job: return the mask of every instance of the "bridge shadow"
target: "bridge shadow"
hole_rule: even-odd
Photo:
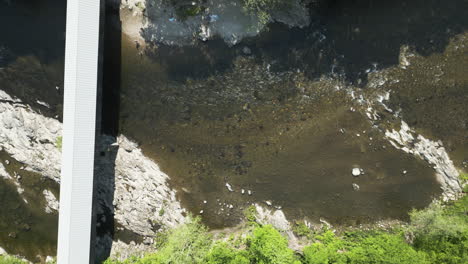
[[[110,254],[115,233],[114,208],[113,204],[115,188],[115,181],[116,173],[115,171],[117,155],[119,148],[116,142],[119,130],[120,88],[121,65],[122,61],[121,54],[121,33],[122,29],[119,8],[119,1],[105,3],[101,25],[100,64],[100,71],[98,97],[97,129],[95,163],[95,185],[93,223],[94,224],[93,237],[94,242],[91,250],[94,254],[95,262],[100,263],[107,259]]]

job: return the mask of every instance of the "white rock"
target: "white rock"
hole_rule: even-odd
[[[233,192],[232,186],[228,183],[225,184],[225,185],[230,192]]]
[[[460,193],[462,189],[458,176],[459,174],[452,161],[449,157],[441,141],[438,142],[427,139],[421,135],[414,136],[414,131],[410,129],[406,122],[401,121],[401,126],[399,131],[394,130],[385,132],[385,136],[389,139],[392,146],[403,151],[414,155],[426,161],[433,166],[436,172],[437,179],[441,185],[443,190],[443,198],[446,200],[456,198]]]
[[[45,209],[46,213],[50,213],[49,214],[55,211],[58,211],[59,207],[59,202],[55,196],[51,191],[46,189],[46,190],[43,191],[43,194],[47,203]]]
[[[360,168],[353,168],[352,171],[352,175],[356,177],[360,175],[362,174],[360,173],[362,173]]]

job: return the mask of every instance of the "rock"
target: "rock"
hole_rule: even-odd
[[[7,253],[1,246],[0,249],[0,255],[6,255]]]
[[[46,189],[43,192],[44,197],[47,203],[46,202],[45,212],[51,214],[49,213],[57,212],[59,208],[59,202],[55,196],[51,191]]]
[[[10,164],[10,161],[9,160],[5,160],[5,164],[8,165]]]
[[[48,263],[55,263],[55,261],[54,257],[50,256],[47,256],[45,262]]]
[[[404,171],[402,172],[404,175],[408,173],[407,172],[406,170],[402,170]]]
[[[270,206],[272,205],[272,202],[270,201],[265,201],[266,204]]]
[[[173,15],[177,12],[177,7],[168,1],[159,1],[129,0],[120,2],[121,13],[129,13],[130,20],[123,24],[122,31],[129,36],[140,38],[140,32],[143,31],[148,37],[156,42],[163,43],[167,45],[175,45],[179,46],[188,45],[193,45],[197,38],[205,41],[217,36],[224,40],[228,45],[234,45],[238,43],[243,39],[247,37],[253,37],[259,34],[266,26],[257,16],[252,16],[246,13],[241,0],[228,0],[204,1],[204,10],[193,16],[189,16],[185,20]],[[298,0],[292,0],[288,2],[288,8],[279,8],[270,12],[268,21],[277,21],[292,27],[305,27],[309,25],[310,21],[309,11],[304,1]],[[115,0],[108,0],[115,2]]]
[[[354,183],[352,185],[354,191],[359,191],[360,190],[360,186],[358,184]]]
[[[244,189],[241,189],[241,193],[242,195],[246,192],[245,191]]]
[[[247,191],[247,192],[249,196],[252,195],[252,191],[250,190]]]
[[[205,200],[202,202],[205,204],[207,204],[207,201]]]
[[[232,186],[228,183],[225,184],[225,185],[230,192],[233,192]]]
[[[352,171],[352,175],[356,177],[360,175],[361,175],[361,169],[359,168],[353,168]]]
[[[26,223],[24,223],[21,227],[22,230],[26,231],[30,231],[31,229],[30,225]]]
[[[437,179],[443,190],[443,199],[446,200],[454,199],[460,195],[462,187],[458,177],[459,173],[452,161],[449,157],[441,141],[434,141],[427,139],[421,135],[415,135],[413,130],[408,126],[406,122],[401,121],[401,126],[399,131],[392,129],[392,131],[386,130],[385,135],[389,140],[392,146],[405,152],[414,155],[419,158],[426,161],[433,166],[436,172]]]
[[[17,236],[16,232],[10,232],[8,235],[8,237],[13,238],[13,239],[17,238]]]
[[[245,46],[242,50],[244,54],[249,55],[251,54],[251,49],[249,47]]]
[[[204,210],[200,210],[199,214],[203,214],[204,212]]]

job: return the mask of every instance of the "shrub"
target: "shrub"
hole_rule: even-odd
[[[189,219],[189,222],[174,229],[168,233],[167,241],[162,244],[162,246],[157,254],[157,257],[153,256],[150,258],[154,261],[160,261],[156,263],[203,263],[204,258],[207,254],[211,246],[212,242],[211,236],[207,232],[206,227],[201,224],[199,218]]]
[[[270,225],[266,225],[254,228],[252,236],[247,240],[248,248],[254,263],[263,264],[301,264],[296,258],[293,251],[288,247],[288,243],[286,239],[275,229]]]
[[[409,234],[413,237],[413,244],[416,249],[426,252],[433,263],[448,263],[446,264],[468,263],[468,218],[466,215],[468,211],[468,200],[466,196],[446,207],[439,203],[434,203],[426,209],[418,211],[410,212],[411,224],[408,230]]]
[[[0,264],[24,264],[28,263],[15,257],[9,256],[4,256],[0,255]]]
[[[208,264],[251,264],[249,259],[248,254],[245,250],[237,250],[233,248],[224,242],[217,242],[211,249],[206,257],[205,263]]]
[[[304,254],[305,260],[307,264],[326,264],[330,263],[339,264],[343,264],[347,262],[347,257],[343,254],[344,244],[343,240],[336,237],[332,231],[326,231],[325,233],[316,237],[320,241],[314,243],[311,245],[304,248]]]
[[[271,17],[270,14],[273,10],[278,9],[281,7],[283,7],[287,6],[290,2],[290,0],[243,0],[244,8],[246,12],[256,16],[259,18],[260,24],[264,24],[268,23]]]
[[[403,236],[400,234],[392,234],[377,232],[355,242],[350,246],[349,250],[346,254],[348,258],[348,263],[355,264],[368,264],[372,263],[391,264],[423,264],[428,263],[425,253],[418,252],[405,242]]]

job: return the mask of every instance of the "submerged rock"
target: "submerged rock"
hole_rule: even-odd
[[[360,186],[358,184],[354,183],[352,184],[353,190],[358,191],[360,190]]]
[[[234,45],[238,43],[245,37],[252,37],[260,33],[266,27],[265,23],[275,21],[283,23],[292,27],[306,27],[310,22],[309,12],[305,5],[310,1],[290,0],[287,8],[281,8],[271,11],[266,21],[255,14],[251,14],[245,11],[242,0],[208,0],[201,3],[193,3],[189,5],[178,5],[169,1],[159,0],[152,1],[149,5],[145,0],[128,0],[121,3],[121,8],[132,11],[132,16],[139,19],[139,23],[129,22],[133,25],[124,25],[128,21],[123,21],[125,33],[136,34],[141,34],[145,40],[157,42],[169,45],[191,45],[197,38],[205,41],[217,36],[221,37],[227,44]],[[134,17],[128,20],[134,21]]]

